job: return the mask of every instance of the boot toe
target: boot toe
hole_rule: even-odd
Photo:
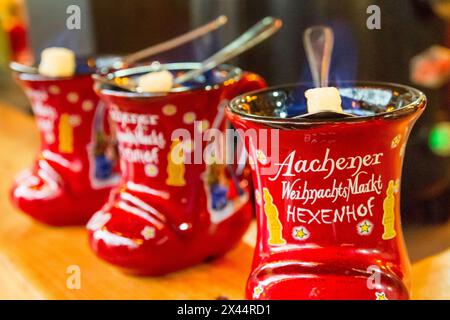
[[[48,177],[43,177],[42,174],[36,173],[28,170],[20,174],[11,189],[11,198],[14,204],[22,211],[41,222],[52,225],[59,225],[63,222],[61,220],[62,212],[66,211],[70,207],[64,198],[64,194],[62,186],[56,181]]]
[[[90,220],[87,225],[89,236],[89,241],[92,248],[97,255],[104,260],[120,268],[124,269],[124,272],[141,275],[159,275],[177,269],[179,265],[183,264],[183,253],[185,246],[164,223],[144,216],[132,217],[127,211],[123,211],[119,207],[114,206],[109,209],[104,208],[96,213]]]
[[[59,181],[59,179],[50,177],[39,171],[35,172],[27,170],[19,175],[11,189],[10,195],[13,203],[22,211],[36,220],[42,223],[53,226],[81,225],[86,223],[93,213],[101,207],[108,197],[109,191],[108,189],[97,191],[94,195],[89,191],[83,194],[71,194]]]

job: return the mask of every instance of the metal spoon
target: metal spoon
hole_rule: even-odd
[[[144,59],[162,52],[168,51],[179,46],[194,40],[219,28],[227,23],[228,19],[225,15],[222,15],[210,22],[187,33],[162,43],[150,47],[128,55],[122,58],[122,63],[128,65],[138,61]]]
[[[282,20],[271,17],[265,17],[239,37],[218,52],[202,62],[200,68],[188,72],[178,77],[174,81],[175,84],[180,84],[189,81],[223,63],[233,58],[255,46],[269,37],[279,30],[282,25]]]
[[[313,78],[314,84],[317,87],[328,87],[329,71],[334,42],[334,35],[331,28],[324,26],[314,26],[305,30],[303,37],[303,40],[307,58]],[[312,119],[339,118],[354,117],[354,115],[347,113],[342,113],[331,111],[323,111],[315,113],[308,113],[292,117],[295,118],[307,118]]]
[[[303,37],[304,46],[310,69],[313,77],[314,83],[316,87],[327,87],[328,85],[329,70],[334,43],[334,35],[331,28],[324,26],[314,26],[305,30]]]
[[[281,28],[282,24],[282,20],[271,17],[266,17],[249,29],[243,34],[218,52],[202,62],[199,68],[187,72],[179,76],[174,79],[174,84],[177,85],[187,82],[197,77],[219,65],[237,56],[253,47],[269,37]],[[144,91],[136,85],[133,81],[129,81],[126,83],[118,83],[110,74],[105,77],[94,75],[94,79],[102,83],[110,85],[125,90],[133,92],[141,93]]]
[[[31,66],[26,65],[16,62],[10,62],[10,66],[11,70],[12,70],[19,73],[36,74],[38,74],[38,68]]]
[[[228,19],[225,15],[222,15],[208,23],[179,36],[158,44],[149,47],[123,57],[110,58],[105,61],[100,61],[103,59],[93,59],[93,64],[102,69],[116,68],[118,69],[154,55],[167,51],[194,40],[202,36],[219,28],[227,23]],[[25,73],[36,74],[40,72],[37,67],[25,65],[17,62],[11,62],[10,67],[12,70],[20,73]]]

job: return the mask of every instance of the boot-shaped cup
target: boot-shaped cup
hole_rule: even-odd
[[[118,143],[122,174],[122,179],[109,201],[89,222],[88,227],[91,247],[98,256],[130,273],[142,275],[159,275],[183,268],[223,254],[236,244],[246,230],[253,214],[249,181],[249,171],[234,165],[228,165],[209,156],[207,161],[204,156],[211,141],[207,136],[208,132],[223,133],[226,128],[225,107],[228,101],[239,94],[264,87],[264,81],[256,75],[228,66],[220,66],[190,83],[166,93],[133,93],[99,83],[97,89],[100,96],[107,104]],[[153,70],[153,66],[141,66],[115,72],[112,78],[121,83],[134,81],[140,76]],[[174,75],[199,67],[195,62],[162,65]]]
[[[85,224],[88,220],[106,201],[111,188],[119,182],[119,167],[116,146],[111,135],[105,106],[99,99],[93,89],[93,81],[90,74],[77,74],[69,78],[51,78],[36,74],[17,73],[16,78],[30,100],[40,135],[40,150],[33,165],[17,176],[11,191],[12,202],[21,210],[42,223],[57,226]]]
[[[306,114],[305,91],[311,87],[303,84],[278,87],[251,93],[235,98],[227,109],[227,115],[237,130],[248,150],[253,173],[258,223],[258,234],[252,270],[247,284],[247,297],[251,299],[407,299],[409,295],[409,265],[401,229],[400,214],[400,183],[403,157],[408,137],[414,123],[425,107],[425,97],[421,92],[406,86],[381,83],[343,83],[338,88],[341,96],[343,110],[355,117],[342,117],[337,114],[330,114],[326,117],[300,117]]]

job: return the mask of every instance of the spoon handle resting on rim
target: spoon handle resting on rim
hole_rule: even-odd
[[[210,22],[186,33],[162,43],[157,44],[139,51],[125,56],[121,59],[123,64],[131,64],[135,62],[149,57],[172,49],[194,40],[202,36],[219,28],[227,23],[228,19],[225,15],[222,15]]]
[[[121,58],[112,59],[108,64],[108,66],[118,66],[122,67],[157,54],[170,50],[201,37],[210,32],[214,31],[227,23],[228,19],[225,15],[222,15],[210,22],[186,33],[162,43],[160,43],[127,55]],[[16,62],[11,62],[10,67],[12,70],[20,73],[26,73],[35,74],[39,73],[38,68],[26,65]]]
[[[178,77],[174,81],[175,84],[180,84],[189,81],[223,63],[235,57],[253,47],[269,37],[281,28],[282,24],[282,20],[271,17],[266,17],[252,27],[243,34],[211,57],[202,62],[200,68],[188,72]]]
[[[35,67],[26,65],[16,62],[12,61],[11,63],[10,61],[10,66],[11,70],[12,70],[19,73],[27,73],[34,74],[38,73],[38,69]]]
[[[251,48],[269,37],[281,28],[282,24],[281,20],[270,17],[266,17],[248,30],[243,34],[221,50],[209,58],[202,62],[199,68],[187,72],[174,79],[173,84],[181,84],[197,77],[219,65],[235,57],[241,53]],[[104,77],[94,74],[93,77],[96,81],[133,92],[142,92],[142,90],[133,83],[119,83],[107,77]]]

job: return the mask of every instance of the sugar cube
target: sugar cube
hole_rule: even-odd
[[[307,107],[308,113],[316,113],[326,111],[341,113],[343,112],[341,104],[342,102],[341,97],[337,88],[333,87],[322,87],[320,88],[316,88],[310,89],[305,92],[305,96],[307,99]]]
[[[74,52],[66,48],[51,47],[43,50],[41,54],[41,61],[39,65],[39,73],[45,76],[52,77],[69,77],[74,75],[76,68],[76,58]]]
[[[148,73],[138,78],[138,85],[140,89],[144,92],[167,92],[171,90],[173,86],[173,82],[174,78],[171,72],[165,70],[157,71]]]

